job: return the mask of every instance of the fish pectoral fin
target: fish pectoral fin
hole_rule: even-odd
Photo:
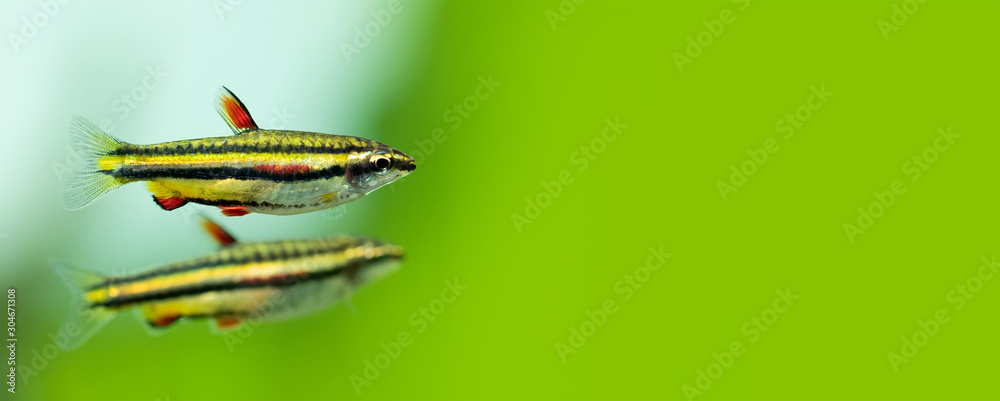
[[[331,192],[325,194],[320,197],[320,201],[324,203],[330,203],[336,201],[336,200],[338,196],[339,192]]]
[[[217,110],[236,135],[254,131],[258,129],[249,112],[241,101],[227,88],[224,86],[220,88],[218,97]]]
[[[221,246],[230,246],[238,241],[224,229],[213,221],[202,215],[201,227]]]
[[[180,196],[180,193],[166,187],[162,184],[156,181],[149,181],[147,185],[148,188],[153,195],[154,202],[163,209],[168,211],[176,209],[181,207],[188,203],[187,200]]]
[[[241,324],[242,320],[242,316],[228,315],[215,316],[216,328],[220,330],[232,330],[237,328]]]
[[[224,216],[233,217],[242,216],[250,213],[245,206],[219,206]]]

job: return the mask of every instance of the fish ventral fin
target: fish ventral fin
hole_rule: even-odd
[[[155,305],[151,304],[145,304],[140,310],[142,318],[145,319],[148,324],[149,334],[156,336],[164,333],[164,329],[181,319],[181,314],[166,310],[162,310]]]
[[[224,247],[229,246],[237,242],[237,240],[223,228],[205,216],[201,216],[201,226],[220,246]]]
[[[55,259],[50,259],[50,264],[54,271],[61,277],[72,293],[73,299],[70,310],[63,322],[58,333],[60,338],[65,338],[65,343],[55,342],[64,351],[70,351],[79,347],[98,331],[116,315],[114,311],[101,307],[93,307],[85,300],[85,293],[86,289],[104,282],[106,278],[94,273],[70,267]]]
[[[160,183],[156,181],[149,181],[147,185],[148,188],[153,195],[154,202],[166,211],[174,210],[183,206],[189,202],[180,196],[180,194],[164,186]]]
[[[66,209],[75,210],[85,207],[108,193],[124,184],[106,167],[102,168],[100,164],[101,159],[111,155],[128,144],[105,133],[94,124],[80,116],[73,116],[70,123],[69,142],[70,146],[79,158],[80,163],[65,181],[63,196]]]
[[[220,88],[218,96],[217,110],[236,135],[252,131],[259,129],[244,104],[227,88],[224,86]]]
[[[148,321],[151,326],[157,328],[163,328],[168,326],[179,320],[180,316],[178,315],[170,315],[168,316],[162,316],[152,319]]]
[[[230,217],[242,216],[250,213],[245,206],[219,206],[223,215]]]
[[[243,319],[239,316],[225,315],[223,316],[216,316],[215,318],[216,328],[221,331],[226,331],[230,330],[235,329],[239,326]]]

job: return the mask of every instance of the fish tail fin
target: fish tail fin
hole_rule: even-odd
[[[116,315],[114,311],[101,307],[93,307],[87,303],[84,297],[85,288],[99,283],[105,280],[103,276],[90,272],[70,267],[55,259],[50,259],[50,265],[70,289],[73,294],[73,299],[70,310],[63,322],[56,338],[56,344],[64,351],[70,351],[77,348],[98,331]]]
[[[92,203],[109,192],[125,183],[110,173],[110,169],[106,167],[102,168],[100,162],[102,158],[110,155],[127,144],[104,132],[91,122],[80,116],[73,116],[70,123],[69,143],[71,148],[77,153],[81,161],[80,165],[67,179],[64,189],[64,199],[65,207],[69,210],[76,210],[84,207]]]

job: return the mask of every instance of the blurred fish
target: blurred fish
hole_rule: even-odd
[[[347,301],[355,289],[395,271],[403,255],[402,247],[374,239],[345,236],[323,239],[282,241],[255,243],[239,243],[223,229],[206,218],[201,224],[222,247],[219,251],[203,257],[171,264],[134,274],[116,277],[103,277],[89,272],[68,268],[53,260],[53,267],[79,297],[63,327],[69,333],[80,333],[69,339],[67,350],[78,347],[120,311],[132,308],[138,309],[151,328],[165,328],[181,318],[212,318],[219,329],[234,329],[245,319],[278,320],[295,317],[321,309],[340,301]]]
[[[351,202],[412,172],[415,168],[414,160],[402,152],[381,143],[361,138],[299,131],[259,129],[243,103],[227,88],[221,87],[217,109],[236,136],[185,140],[148,145],[126,143],[105,133],[82,117],[74,116],[71,122],[70,142],[83,159],[83,167],[69,177],[64,194],[66,208],[75,210],[86,206],[119,186],[136,181],[146,181],[156,203],[165,210],[174,210],[190,202],[219,207],[226,216],[241,216],[251,212],[282,215],[297,214],[320,210]]]

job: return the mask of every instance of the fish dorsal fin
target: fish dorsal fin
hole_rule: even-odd
[[[225,247],[237,243],[236,239],[225,230],[214,222],[206,217],[202,216],[201,221],[201,226],[220,246]]]
[[[237,135],[256,130],[259,128],[252,118],[249,112],[243,103],[229,90],[224,86],[220,88],[218,97],[217,110],[233,131],[235,135]]]

